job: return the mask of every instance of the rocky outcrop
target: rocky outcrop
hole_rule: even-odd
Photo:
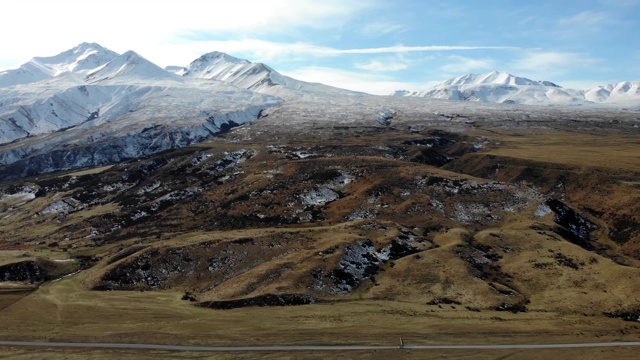
[[[253,307],[292,306],[314,304],[321,301],[308,295],[300,294],[281,294],[277,295],[273,294],[268,294],[249,298],[224,301],[214,301],[202,302],[197,306],[215,309],[226,310],[247,307]]]
[[[140,129],[116,136],[106,136],[104,140],[77,146],[51,150],[24,158],[19,153],[14,156],[6,154],[2,156],[9,158],[22,158],[0,167],[0,180],[18,178],[56,171],[111,164],[157,153],[165,150],[183,147],[200,142],[213,136],[227,131],[236,126],[257,119],[262,107],[254,107],[237,114],[227,114],[216,117],[211,117],[205,122],[199,125],[192,125],[181,127],[157,127],[145,129]],[[22,154],[26,149],[17,148],[9,152],[18,152]]]
[[[561,226],[561,229],[558,229],[561,235],[562,235],[570,241],[588,250],[594,250],[594,246],[591,242],[590,233],[599,227],[574,210],[569,207],[561,201],[554,199],[547,199],[546,204],[556,215],[554,219],[555,223]]]
[[[23,282],[36,283],[43,282],[50,279],[50,278],[41,267],[37,265],[35,261],[31,260],[29,261],[24,261],[0,266],[0,281],[11,282]]]

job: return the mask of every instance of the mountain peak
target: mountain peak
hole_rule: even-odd
[[[90,43],[84,42],[76,46],[53,56],[45,57],[34,57],[28,62],[22,65],[17,69],[8,70],[0,73],[0,87],[31,83],[53,78],[68,73],[87,73],[105,64],[118,56],[118,54],[95,43]]]
[[[133,50],[129,50],[127,51],[120,56],[123,58],[128,60],[126,61],[149,61],[134,51]]]
[[[82,51],[95,49],[96,50],[109,50],[97,43],[93,42],[83,42],[71,49],[71,51],[76,52],[80,52]]]
[[[193,62],[202,61],[222,61],[241,64],[250,64],[251,62],[247,60],[237,58],[223,52],[215,51],[204,54]]]
[[[175,80],[179,81],[180,77],[161,68],[151,62],[134,51],[130,50],[115,58],[103,66],[92,71],[86,76],[86,80],[93,82],[97,82],[114,79],[116,80],[149,79],[162,79]]]
[[[92,56],[95,57],[99,57],[107,62],[118,55],[118,54],[95,43],[88,43],[84,42],[70,49],[53,56],[47,57],[34,57],[31,61],[44,65],[49,65],[56,68],[61,69],[61,65],[75,65],[67,70],[72,73],[78,63]]]
[[[222,52],[216,51],[215,51],[204,54],[193,61],[186,67],[182,75],[188,77],[204,78],[208,79],[223,80],[218,77],[224,76],[225,74],[234,73],[242,67],[252,66],[253,64],[247,60],[237,58]]]

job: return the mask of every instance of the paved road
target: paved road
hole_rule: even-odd
[[[443,349],[456,350],[481,350],[510,349],[549,349],[572,348],[617,347],[640,346],[640,342],[608,342],[553,344],[521,344],[483,345],[419,345],[387,346],[347,345],[288,345],[266,346],[199,346],[177,345],[147,344],[119,343],[42,342],[30,341],[0,341],[0,346],[21,346],[87,348],[130,349],[160,350],[179,351],[212,352],[268,351],[278,352],[283,351],[323,351],[374,350],[408,349],[417,350]]]

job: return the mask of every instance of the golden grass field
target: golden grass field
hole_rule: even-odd
[[[47,341],[110,342],[207,345],[337,344],[357,344],[396,345],[401,336],[406,344],[470,344],[551,343],[601,341],[638,341],[638,327],[617,320],[544,312],[533,312],[522,314],[487,312],[474,313],[461,309],[444,308],[394,301],[351,301],[333,304],[277,308],[250,308],[222,311],[186,306],[179,293],[165,292],[91,292],[84,289],[72,278],[43,286],[37,291],[2,311],[0,318],[5,325],[1,331],[2,339],[25,339]],[[57,349],[50,349],[51,356],[73,356],[73,354],[109,357],[118,354],[134,357],[147,353],[132,351],[74,350],[70,353]],[[598,357],[608,353],[618,356],[629,352],[629,349],[608,349],[566,350],[566,354],[586,352]],[[434,352],[461,358],[472,355],[468,350]],[[515,351],[488,350],[485,358],[512,353],[523,353]],[[378,358],[384,355],[371,352],[360,352],[352,355]],[[432,352],[408,351],[402,355],[431,356]],[[549,350],[527,350],[542,358]],[[246,356],[278,357],[283,354],[260,354]],[[174,353],[173,355],[189,358],[189,354]],[[23,350],[24,356],[28,356],[30,350]],[[312,358],[322,354],[309,353]]]

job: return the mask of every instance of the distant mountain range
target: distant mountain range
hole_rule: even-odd
[[[36,57],[17,68],[0,72],[0,178],[18,177],[53,171],[108,164],[198,142],[229,129],[258,119],[263,111],[286,101],[313,101],[324,106],[334,100],[355,99],[374,96],[321,84],[305,82],[282,75],[267,65],[236,58],[220,52],[206,53],[185,67],[173,66],[162,69],[133,51],[119,54],[94,43],[84,43],[52,57]],[[563,104],[609,106],[640,108],[639,82],[626,82],[598,87],[584,91],[565,89],[551,82],[530,80],[505,73],[494,72],[487,74],[470,74],[446,81],[428,90],[417,92],[401,91],[396,95],[442,99],[506,103],[548,105]],[[385,97],[379,97],[382,105]]]
[[[501,103],[508,103],[534,105],[568,105],[595,104],[640,107],[640,81],[632,82],[628,81],[600,86],[585,90],[566,89],[550,81],[536,81],[502,72],[495,71],[487,74],[469,74],[447,80],[428,89],[416,92],[404,91],[397,91],[392,95],[399,96],[412,96],[439,99]]]

